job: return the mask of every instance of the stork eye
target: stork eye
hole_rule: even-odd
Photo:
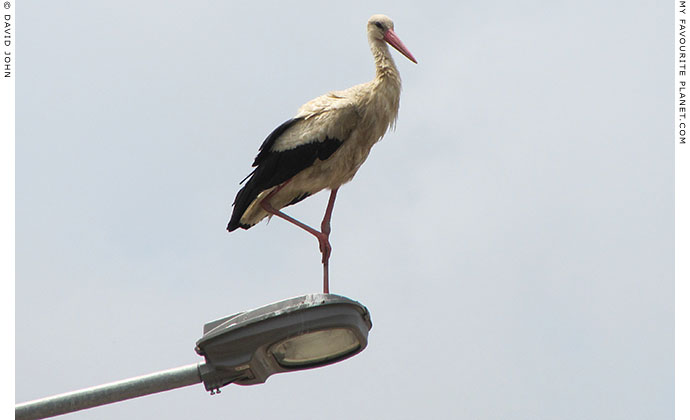
[[[382,23],[380,22],[375,22],[375,24],[379,29],[383,29],[384,28]]]

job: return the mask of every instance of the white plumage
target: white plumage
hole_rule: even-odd
[[[274,130],[263,143],[253,165],[256,169],[250,174],[248,182],[237,194],[228,230],[233,231],[239,227],[248,229],[266,217],[276,215],[301,227],[317,237],[323,257],[324,271],[324,292],[328,293],[328,259],[331,247],[327,240],[330,230],[330,218],[337,188],[352,179],[367,157],[372,147],[394,123],[397,117],[401,87],[400,76],[387,45],[391,45],[415,63],[415,59],[394,32],[392,20],[385,15],[374,15],[367,21],[367,33],[376,68],[376,76],[372,81],[341,91],[334,91],[311,100],[299,108],[297,115]],[[324,189],[331,189],[331,197],[320,232],[309,227],[279,211],[283,207],[293,204]]]

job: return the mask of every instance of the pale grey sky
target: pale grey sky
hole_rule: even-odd
[[[73,414],[70,418],[270,418],[665,419],[673,417],[673,160],[671,112],[672,8],[655,1],[523,1],[195,2],[168,1],[136,2],[21,2],[17,69],[16,188],[16,398],[19,402],[200,361],[193,348],[205,321],[301,294],[320,291],[320,257],[315,239],[279,219],[228,235],[225,228],[233,199],[264,137],[303,103],[320,94],[370,80],[374,66],[366,43],[365,22],[372,13],[385,13],[394,19],[397,33],[420,62],[416,65],[394,53],[404,82],[398,128],[377,145],[355,179],[340,190],[333,217],[331,291],[365,303],[374,318],[369,347],[358,356],[330,367],[271,377],[266,384],[249,387],[230,385],[211,398],[200,385]],[[319,224],[328,194],[323,193],[289,209],[289,213],[314,226]]]

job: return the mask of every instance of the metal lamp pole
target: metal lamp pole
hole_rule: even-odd
[[[200,368],[205,364],[201,362],[137,377],[114,382],[19,404],[15,406],[15,420],[32,420],[46,418],[129,399],[183,387],[193,385],[201,382]]]

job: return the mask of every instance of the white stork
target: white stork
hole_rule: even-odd
[[[266,217],[277,216],[294,224],[315,236],[318,240],[322,258],[324,278],[323,283],[324,293],[328,293],[328,262],[331,251],[329,240],[331,216],[338,188],[351,180],[368,155],[372,147],[394,123],[397,117],[401,87],[401,79],[387,45],[388,43],[413,62],[418,62],[395,33],[393,21],[387,16],[378,14],[371,17],[367,23],[368,40],[375,64],[376,74],[372,81],[341,91],[335,91],[313,99],[300,107],[296,116],[280,125],[264,140],[252,166],[256,168],[241,183],[249,179],[238,193],[233,204],[234,208],[227,229],[230,233],[238,228],[248,229]],[[280,209],[298,202],[324,189],[330,189],[331,193],[323,220],[319,231],[283,213]]]

